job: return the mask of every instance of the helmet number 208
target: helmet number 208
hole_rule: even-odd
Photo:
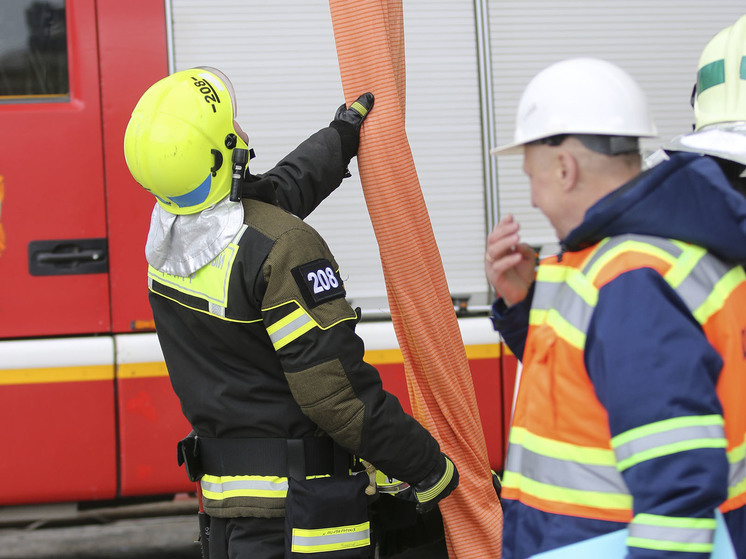
[[[313,292],[316,294],[328,291],[339,286],[339,282],[330,266],[325,268],[314,271],[308,272],[307,279],[309,282],[313,282]]]
[[[193,85],[198,88],[200,93],[204,95],[205,101],[212,106],[213,112],[217,112],[216,111],[215,103],[220,103],[220,99],[210,83],[205,80],[199,80],[192,78],[194,82]]]

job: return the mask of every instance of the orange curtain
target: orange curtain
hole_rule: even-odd
[[[375,105],[363,127],[357,160],[367,206],[379,246],[393,323],[404,358],[408,388],[414,416],[438,439],[444,452],[455,462],[460,474],[460,487],[440,507],[444,520],[449,556],[461,558],[501,558],[502,512],[491,482],[491,473],[468,362],[438,250],[419,183],[405,130],[405,101],[406,97],[403,10],[401,0],[353,2],[346,0],[329,0],[344,94],[348,104],[368,90],[375,94]],[[501,405],[498,395],[494,405]]]

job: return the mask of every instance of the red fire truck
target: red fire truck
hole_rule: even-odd
[[[0,36],[20,39],[0,52],[0,175],[6,188],[0,215],[7,245],[0,257],[0,414],[4,427],[5,449],[0,455],[0,507],[6,516],[28,504],[102,502],[194,491],[194,486],[176,464],[176,442],[190,431],[172,391],[153,328],[147,293],[144,245],[154,200],[129,175],[123,156],[123,134],[132,109],[145,88],[170,72],[169,57],[174,56],[169,3],[154,1],[51,0],[4,3],[0,8]],[[502,461],[505,404],[512,390],[502,378],[499,340],[482,313],[461,319],[492,459],[496,468]],[[390,321],[381,313],[377,320],[360,323],[358,330],[367,343],[366,359],[379,368],[386,387],[409,409],[402,358]],[[342,97],[334,97],[318,127],[325,126]]]

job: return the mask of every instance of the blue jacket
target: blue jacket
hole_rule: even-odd
[[[692,328],[692,317],[687,318],[659,275],[644,268],[623,274],[605,286],[596,306],[585,347],[585,365],[600,402],[607,408],[612,436],[664,419],[686,415],[723,414],[715,389],[722,362],[699,328]],[[716,163],[711,158],[680,152],[601,199],[587,211],[584,221],[561,242],[563,252],[580,250],[610,236],[631,233],[671,238],[693,243],[729,262],[746,263],[746,200],[732,188]],[[712,517],[714,507],[724,500],[728,472],[722,449],[695,449],[643,462],[622,473],[633,497],[635,513],[646,512],[664,516]],[[504,559],[522,558],[622,528],[623,524],[546,513],[516,501],[504,500]],[[517,357],[522,358],[533,291],[525,300],[508,309],[500,299],[493,306],[493,322]],[[724,515],[740,559],[746,559],[746,507],[741,507]],[[639,548],[630,547],[630,557],[704,558],[708,555],[659,551],[652,555]],[[650,355],[664,357],[655,363],[655,374],[651,374]],[[733,335],[746,336],[744,330]],[[544,535],[551,532],[553,541]]]

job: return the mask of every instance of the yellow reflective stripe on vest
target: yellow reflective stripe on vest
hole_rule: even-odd
[[[518,488],[522,493],[536,497],[544,500],[605,510],[623,510],[632,508],[632,496],[628,494],[602,492],[583,489],[570,489],[556,485],[543,483],[515,472],[506,471],[503,479],[502,488]]]
[[[713,549],[713,544],[716,525],[716,519],[670,517],[648,514],[637,514],[629,526],[629,534],[626,541],[627,546],[660,551],[668,551],[698,553],[710,553]]]
[[[222,476],[204,475],[200,481],[203,497],[218,501],[234,497],[286,498],[288,486],[288,478],[275,476]]]
[[[621,253],[631,251],[649,254],[673,265],[682,252],[680,244],[668,239],[630,234],[605,239],[598,244],[598,248],[589,259],[582,272],[592,284],[598,275],[609,262],[618,257]]]
[[[718,415],[690,416],[673,418],[638,427],[625,432],[612,438],[611,443],[615,450],[618,461],[618,469],[622,471],[644,461],[679,452],[703,448],[727,448],[727,441],[725,437],[723,416]]]
[[[159,271],[151,266],[148,267],[148,276],[150,281],[156,281],[185,294],[205,300],[209,305],[209,313],[221,317],[225,317],[225,310],[228,304],[228,289],[231,272],[239,248],[238,243],[248,227],[244,224],[228,246],[210,262],[188,277],[176,276]]]
[[[535,435],[520,427],[513,427],[511,431],[503,487],[512,487],[541,499],[595,508],[628,509],[632,507],[632,498],[616,466],[616,459],[611,449],[591,448],[553,440]]]
[[[295,553],[319,553],[364,547],[370,545],[370,523],[366,521],[362,524],[316,529],[308,529],[292,528],[291,551]]]
[[[549,325],[562,338],[574,347],[582,350],[585,345],[585,335],[597,301],[598,291],[587,282],[580,271],[574,268],[553,265],[538,267],[531,310],[529,316],[529,325]]]
[[[701,247],[674,240],[637,235],[622,235],[601,243],[584,268],[583,272],[591,285],[606,264],[621,253],[632,250],[653,255],[672,265],[663,277],[682,299],[700,324],[704,323],[708,318],[721,309],[730,294],[746,277],[743,267],[724,262]]]
[[[729,476],[728,500],[734,498],[746,492],[746,439],[742,444],[730,450],[727,454],[730,469]]]
[[[694,316],[701,324],[707,321],[708,318],[720,310],[723,306],[725,301],[736,287],[746,279],[746,272],[741,266],[736,266],[727,271],[720,279],[713,288],[712,292],[703,303],[692,311]]]
[[[681,253],[675,266],[668,271],[665,278],[670,285],[675,288],[679,286],[694,270],[701,260],[707,253],[704,248],[694,245],[689,245],[683,244],[679,241],[670,240],[674,245],[681,249]]]
[[[267,327],[267,331],[275,349],[278,350],[312,329],[319,326],[316,322],[300,305],[296,310],[292,312],[278,321]]]

